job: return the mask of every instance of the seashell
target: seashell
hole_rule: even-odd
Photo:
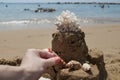
[[[88,63],[84,63],[82,66],[82,68],[84,71],[88,71],[92,68],[91,67]]]
[[[51,79],[43,77],[41,77],[37,80],[51,80]]]
[[[69,70],[77,70],[81,68],[81,63],[77,61],[73,60],[72,60],[66,64],[66,67],[71,69]]]

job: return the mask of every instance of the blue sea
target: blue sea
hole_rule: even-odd
[[[88,24],[98,24],[115,23],[120,23],[120,6],[119,4],[115,5],[105,4],[104,7],[100,7],[103,5],[97,4],[57,4],[39,3],[0,3],[0,30],[9,29],[19,28],[23,28],[28,27],[26,28],[33,27],[39,27],[39,25],[45,24],[49,24],[54,25],[55,18],[59,15],[60,15],[62,11],[67,10],[68,10],[75,13],[79,20],[79,22],[81,25]],[[53,8],[57,10],[54,12],[40,12],[36,13],[35,10],[38,8]],[[23,10],[25,9],[30,9],[28,10]]]

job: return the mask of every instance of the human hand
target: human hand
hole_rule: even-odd
[[[24,68],[28,75],[28,72],[31,76],[31,74],[34,75],[38,75],[35,77],[39,78],[40,77],[43,72],[44,74],[44,72],[47,68],[56,64],[60,62],[61,61],[60,57],[57,56],[53,53],[49,51],[46,51],[46,48],[45,50],[35,49],[30,49],[26,52],[25,56],[24,56],[21,64],[20,67]]]

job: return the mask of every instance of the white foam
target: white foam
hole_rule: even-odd
[[[47,23],[51,23],[51,21],[47,19],[33,19],[35,20],[31,20],[28,22],[32,24],[36,24]]]
[[[30,20],[17,20],[19,21],[15,20],[11,21],[0,22],[0,24],[36,24],[47,23],[51,23],[51,21],[47,19],[34,19]]]
[[[23,21],[12,21],[0,22],[0,24],[25,24],[30,22],[25,20]]]
[[[79,19],[79,22],[82,23],[91,23],[95,22],[91,19],[85,18]]]

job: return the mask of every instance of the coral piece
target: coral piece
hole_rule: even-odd
[[[75,32],[79,30],[77,29],[81,26],[78,24],[78,20],[74,13],[71,12],[67,10],[65,11],[63,11],[60,16],[59,15],[56,19],[56,23],[55,23],[57,27],[57,31],[58,30],[61,32],[68,32],[72,31]]]

